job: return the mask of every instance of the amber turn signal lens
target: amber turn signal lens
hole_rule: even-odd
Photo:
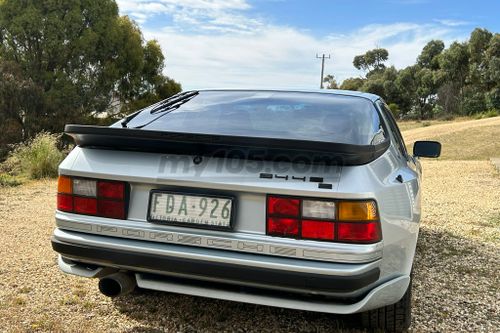
[[[64,176],[59,176],[58,181],[58,193],[62,193],[71,194],[72,192],[72,181],[70,177]]]
[[[378,214],[376,205],[374,201],[339,201],[339,221],[372,221],[378,219]]]

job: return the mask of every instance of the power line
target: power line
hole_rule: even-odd
[[[331,59],[331,55],[329,53],[328,56],[324,56],[326,55],[324,54],[323,53],[321,57],[316,54],[316,58],[321,59],[322,59],[321,72],[321,78],[320,85],[320,89],[323,89],[323,87],[324,71],[325,59]]]

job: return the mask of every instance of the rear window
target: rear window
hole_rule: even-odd
[[[203,91],[173,111],[151,116],[150,120],[160,117],[151,122],[144,122],[144,115],[137,117],[130,122],[129,127],[137,127],[146,124],[143,128],[149,130],[154,130],[208,134],[244,136],[332,142],[361,145],[377,144],[384,140],[384,136],[378,114],[372,102],[366,99],[358,97],[316,93],[252,91]],[[141,119],[142,124],[137,122]]]

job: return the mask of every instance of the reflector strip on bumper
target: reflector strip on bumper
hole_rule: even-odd
[[[104,236],[141,240],[158,243],[165,243],[177,245],[186,245],[221,250],[227,250],[241,252],[319,261],[345,263],[367,263],[376,261],[382,257],[383,243],[362,245],[300,241],[266,236],[237,234],[239,235],[226,234],[222,236],[216,235],[205,235],[194,229],[190,233],[161,229],[153,224],[114,220],[111,224],[104,219],[59,212],[55,215],[57,226],[62,229]]]

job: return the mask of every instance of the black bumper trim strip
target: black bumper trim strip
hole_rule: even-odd
[[[277,270],[255,267],[197,260],[168,256],[164,256],[105,248],[93,247],[65,242],[52,238],[52,246],[54,250],[64,256],[91,263],[97,262],[110,265],[134,267],[168,273],[186,274],[193,278],[200,277],[213,278],[223,280],[232,280],[227,282],[233,284],[237,281],[267,286],[278,286],[284,288],[307,290],[318,292],[350,292],[358,290],[378,280],[380,271],[378,267],[358,275],[348,276],[334,276],[318,274]]]

